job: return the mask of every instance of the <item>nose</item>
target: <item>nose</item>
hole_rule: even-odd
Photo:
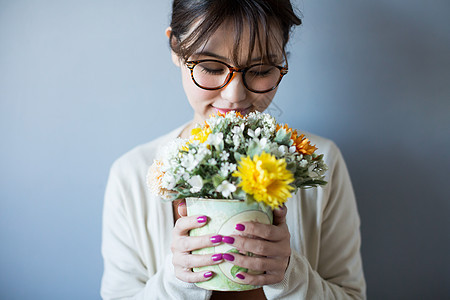
[[[246,89],[243,82],[242,73],[238,72],[234,72],[232,77],[230,81],[225,87],[221,89],[221,97],[226,100],[230,102],[236,103],[242,101],[246,99]]]

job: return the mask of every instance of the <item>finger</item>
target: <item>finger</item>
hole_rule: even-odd
[[[240,272],[236,274],[236,276],[242,284],[247,284],[251,285],[260,286],[274,284],[281,282],[284,278],[284,273],[280,272],[276,273],[264,274],[249,274],[245,272]]]
[[[241,252],[241,253],[250,252],[257,255],[266,256],[277,256],[286,257],[290,255],[290,246],[289,239],[281,242],[275,242],[243,236],[233,236],[234,240],[233,246]]]
[[[202,216],[196,215],[198,216],[192,216],[179,218],[176,222],[173,231],[176,235],[183,235],[187,236],[189,231],[192,229],[197,228],[204,226],[207,222],[208,219],[207,216]]]
[[[209,280],[214,277],[215,273],[211,271],[193,272],[191,270],[187,270],[182,268],[179,268],[175,267],[175,274],[177,278],[185,282],[192,283],[203,282]]]
[[[260,238],[271,241],[279,241],[285,239],[289,234],[286,224],[284,224],[277,226],[268,224],[264,224],[256,222],[243,222],[236,225],[236,232],[238,232],[242,235],[247,236],[252,236]]]
[[[280,206],[280,207],[273,210],[273,223],[274,225],[278,225],[286,223],[287,208],[284,204],[283,206]]]
[[[188,252],[209,247],[215,246],[221,243],[222,239],[222,235],[210,234],[209,235],[195,236],[174,236],[171,248],[172,252],[184,252],[188,253]]]
[[[182,217],[186,217],[187,215],[187,210],[186,203],[185,199],[182,199],[180,203],[178,205],[178,214]]]
[[[273,258],[261,257],[251,257],[235,253],[232,254],[228,253],[224,253],[223,256],[224,260],[229,262],[240,267],[262,272],[270,270],[271,273],[276,272],[281,272],[283,269],[283,267],[279,260]]]
[[[174,266],[178,266],[185,269],[190,269],[198,267],[209,266],[219,264],[223,262],[223,257],[222,253],[216,253],[200,255],[196,254],[189,254],[184,254],[174,255],[172,261]]]

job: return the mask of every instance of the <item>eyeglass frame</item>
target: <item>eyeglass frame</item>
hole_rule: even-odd
[[[269,65],[271,64],[260,63],[254,64],[244,68],[237,68],[230,65],[222,61],[213,59],[205,59],[203,60],[198,60],[186,61],[185,64],[190,71],[191,75],[191,78],[196,85],[200,88],[207,90],[218,90],[223,88],[230,83],[234,76],[235,72],[239,72],[242,73],[242,80],[244,85],[246,89],[254,93],[258,93],[260,94],[269,92],[277,88],[283,77],[288,73],[288,68],[287,66],[270,65],[277,68],[280,70],[280,76],[276,84],[271,88],[267,90],[263,91],[257,91],[249,88],[245,79],[245,75],[248,70],[253,67],[260,65]],[[228,67],[229,71],[227,78],[223,84],[219,87],[213,88],[208,88],[200,85],[194,78],[194,71],[195,66],[203,62],[214,62],[221,63]]]

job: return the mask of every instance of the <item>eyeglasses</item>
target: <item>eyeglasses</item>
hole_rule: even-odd
[[[275,89],[279,84],[284,75],[286,75],[288,71],[288,67],[277,66],[263,63],[255,64],[245,68],[235,68],[219,60],[207,59],[205,60],[188,61],[184,64],[190,69],[192,79],[197,86],[206,90],[217,90],[223,88],[231,81],[234,76],[235,72],[241,72],[244,85],[249,91],[256,93],[266,93]]]

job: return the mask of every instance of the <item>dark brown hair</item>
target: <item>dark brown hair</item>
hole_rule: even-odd
[[[181,58],[186,60],[208,41],[218,28],[225,22],[229,22],[234,27],[235,39],[232,57],[234,63],[238,64],[238,58],[241,50],[240,43],[243,38],[248,39],[250,47],[247,58],[250,62],[252,51],[257,43],[262,52],[261,54],[265,60],[270,61],[271,46],[270,41],[279,40],[279,37],[274,39],[274,30],[282,33],[281,45],[277,45],[285,56],[285,47],[288,41],[293,25],[301,25],[301,19],[294,13],[290,0],[173,0],[172,10],[170,48]],[[244,37],[243,33],[246,25],[249,29],[249,35]],[[195,25],[195,30],[190,29]]]

